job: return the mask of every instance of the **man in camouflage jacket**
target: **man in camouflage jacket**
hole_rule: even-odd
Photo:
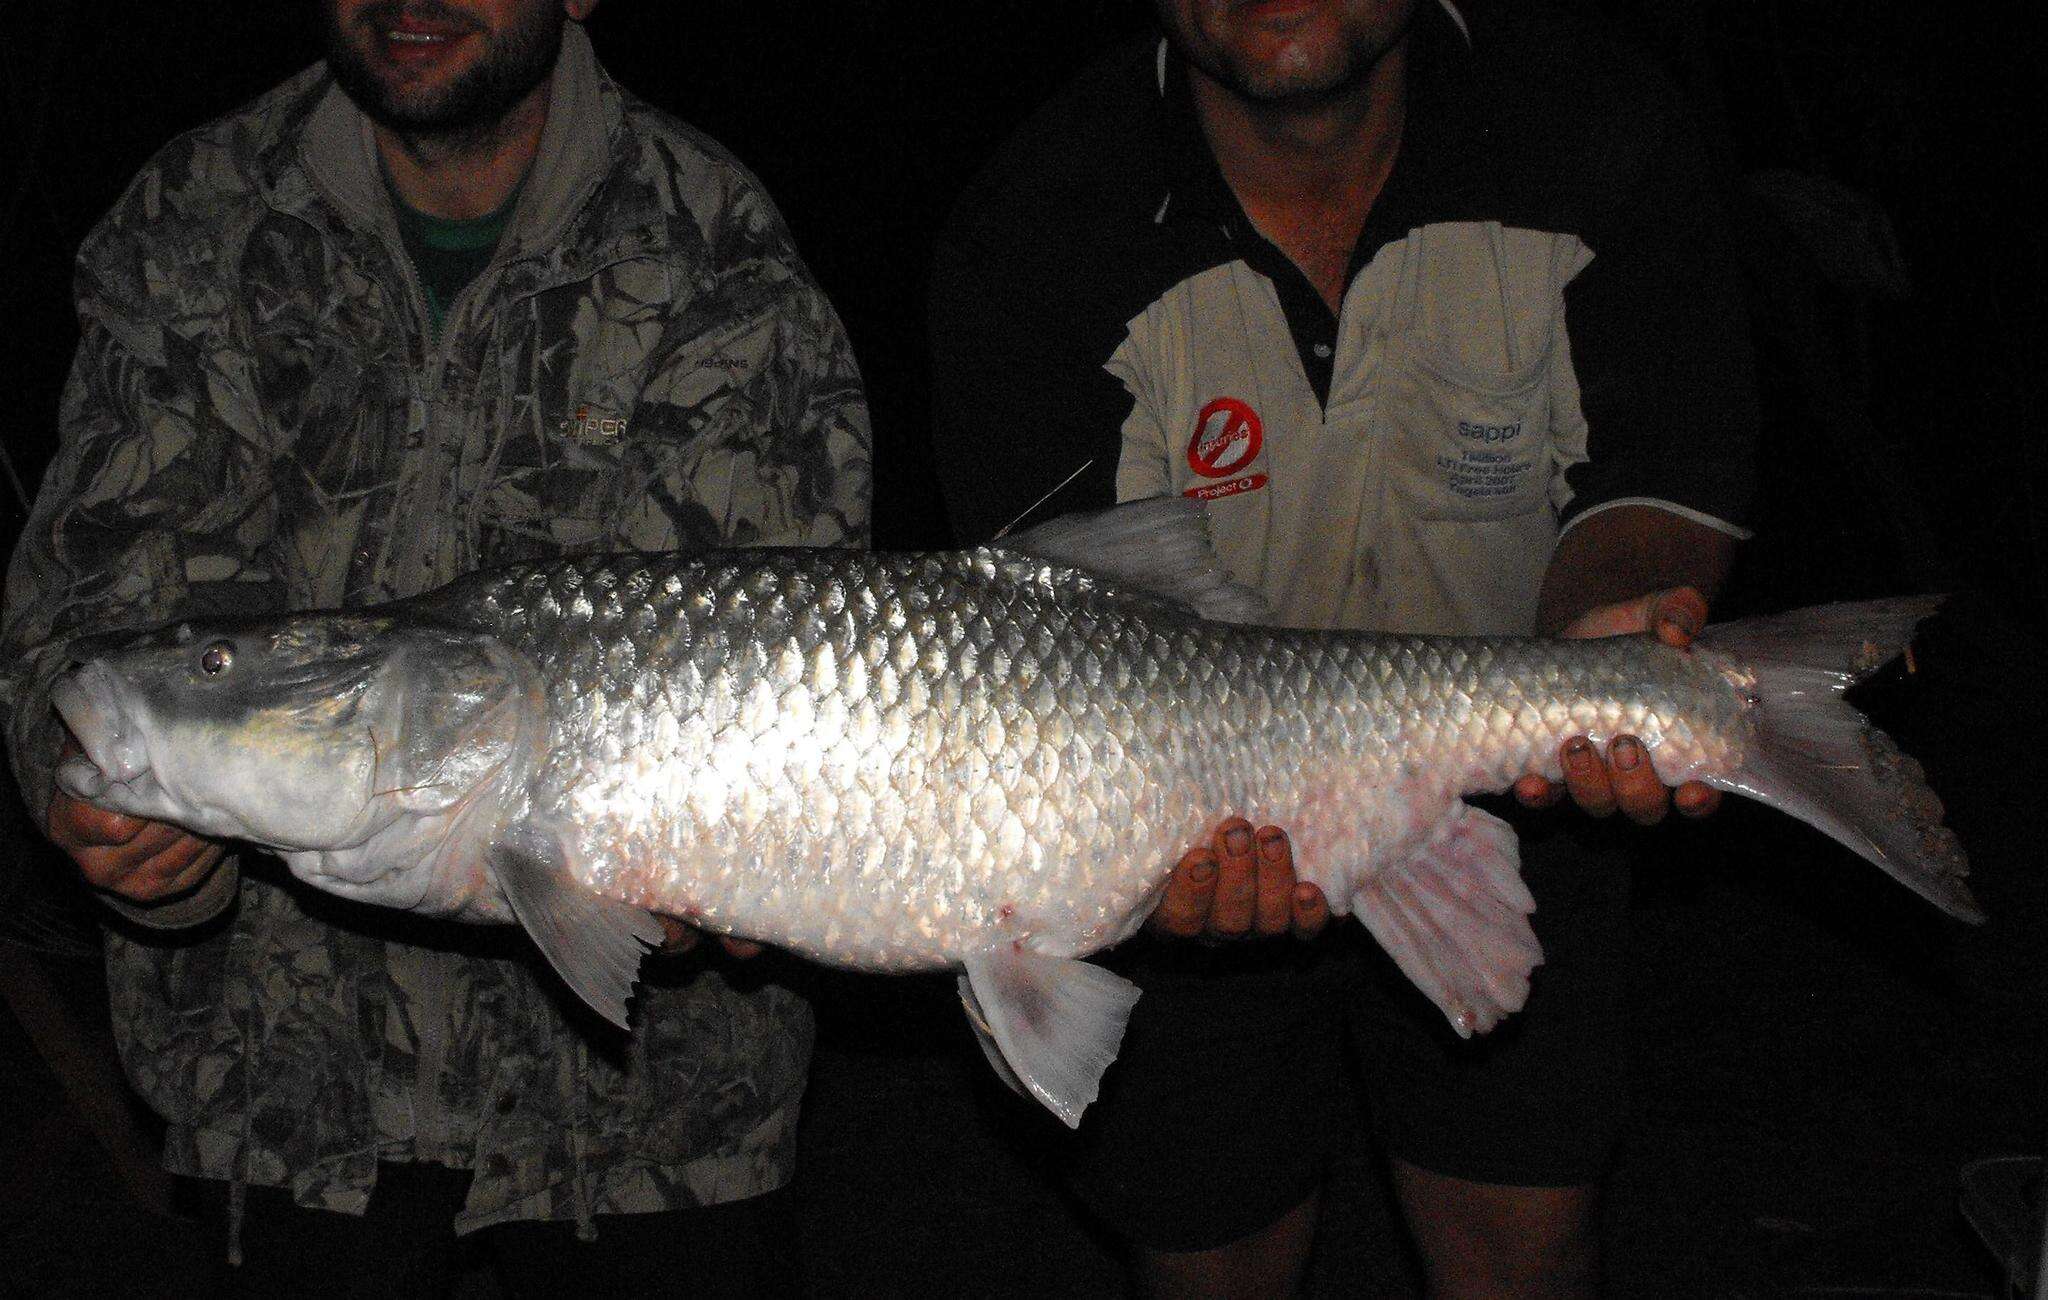
[[[489,265],[433,316],[398,229],[388,146],[324,64],[166,148],[83,245],[76,284],[83,335],[61,413],[61,444],[7,578],[0,716],[29,806],[45,817],[63,734],[48,697],[73,635],[158,623],[188,613],[364,605],[416,593],[481,565],[574,552],[779,544],[864,545],[868,531],[869,429],[857,372],[844,334],[758,184],[716,144],[625,93],[604,75],[578,23],[566,24],[552,72],[536,72],[545,124]],[[786,988],[707,967],[644,986],[630,1043],[592,1041],[512,932],[409,930],[309,895],[229,859],[194,887],[152,906],[109,900],[130,922],[109,929],[107,959],[118,1045],[131,1078],[169,1126],[166,1166],[183,1175],[286,1189],[298,1205],[362,1213],[383,1158],[474,1170],[457,1230],[513,1220],[575,1219],[730,1202],[785,1183],[813,1031],[808,1008]]]

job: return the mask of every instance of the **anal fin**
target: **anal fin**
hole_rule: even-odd
[[[590,892],[573,880],[557,837],[523,827],[502,836],[487,849],[488,866],[519,921],[567,985],[600,1016],[623,1029],[628,1028],[627,1004],[637,980],[639,963],[646,950],[664,941],[664,931],[659,921],[646,910]]]
[[[967,958],[960,981],[962,999],[985,1052],[1006,1080],[1031,1094],[1070,1127],[1077,1127],[1085,1108],[1096,1099],[1102,1074],[1114,1060],[1130,1014],[1140,993],[1136,986],[1116,974],[1078,959],[1044,956],[1008,943]]]
[[[1525,1003],[1531,970],[1542,961],[1541,947],[1527,921],[1535,905],[1520,877],[1519,846],[1515,832],[1503,820],[1455,800],[1438,826],[1408,858],[1389,867],[1360,888],[1352,898],[1353,911],[1402,970],[1436,1004],[1463,1037],[1490,1029]]]

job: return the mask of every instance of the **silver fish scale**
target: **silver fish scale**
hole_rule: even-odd
[[[1667,780],[1740,757],[1742,697],[1710,654],[1679,654],[1639,638],[1600,642],[1431,639],[1270,630],[1202,622],[1151,600],[1124,598],[1079,571],[986,549],[928,556],[778,550],[725,553],[702,559],[608,557],[506,572],[444,598],[536,660],[546,684],[550,735],[532,798],[533,812],[569,835],[577,875],[602,893],[770,940],[810,956],[871,970],[928,969],[1012,939],[1050,955],[1080,955],[1119,940],[1138,924],[1174,858],[1231,811],[1289,828],[1303,871],[1344,908],[1352,890],[1415,847],[1458,792],[1502,788],[1530,768],[1555,770],[1555,747],[1569,734],[1642,736]]]

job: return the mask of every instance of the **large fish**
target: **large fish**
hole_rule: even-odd
[[[662,936],[652,910],[860,971],[952,970],[991,1063],[1071,1124],[1094,1097],[1137,994],[1124,979],[1080,959],[1130,936],[1157,897],[1172,861],[1222,814],[1239,812],[1289,829],[1302,875],[1362,922],[1462,1033],[1485,1029],[1520,1007],[1539,958],[1512,830],[1459,796],[1502,789],[1530,769],[1557,776],[1556,748],[1568,736],[1639,735],[1665,782],[1694,778],[1765,801],[1815,825],[1954,915],[1975,918],[1962,855],[1918,769],[1838,697],[1897,651],[1934,604],[1920,599],[1833,606],[1710,629],[1686,652],[1640,637],[1592,641],[1410,637],[1266,628],[1258,598],[1217,569],[1198,508],[1171,498],[1053,522],[996,548],[915,554],[772,550],[585,558],[480,572],[427,595],[365,610],[182,622],[92,658],[58,681],[53,702],[83,746],[57,778],[77,798],[275,850],[303,881],[348,898],[477,922],[517,921],[588,1004],[622,1026],[642,950]]]

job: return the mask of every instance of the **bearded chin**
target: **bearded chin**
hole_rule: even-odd
[[[1255,102],[1308,104],[1337,96],[1350,88],[1369,73],[1381,51],[1371,48],[1356,47],[1339,50],[1319,60],[1300,48],[1285,49],[1271,66],[1230,65],[1230,85],[1246,98]]]
[[[462,75],[444,86],[393,85],[379,77],[361,51],[337,27],[331,11],[326,15],[327,62],[337,82],[354,103],[376,123],[408,137],[460,138],[489,135],[512,109],[551,74],[559,52],[566,15],[559,5],[544,5],[518,25],[495,33],[483,58]]]

